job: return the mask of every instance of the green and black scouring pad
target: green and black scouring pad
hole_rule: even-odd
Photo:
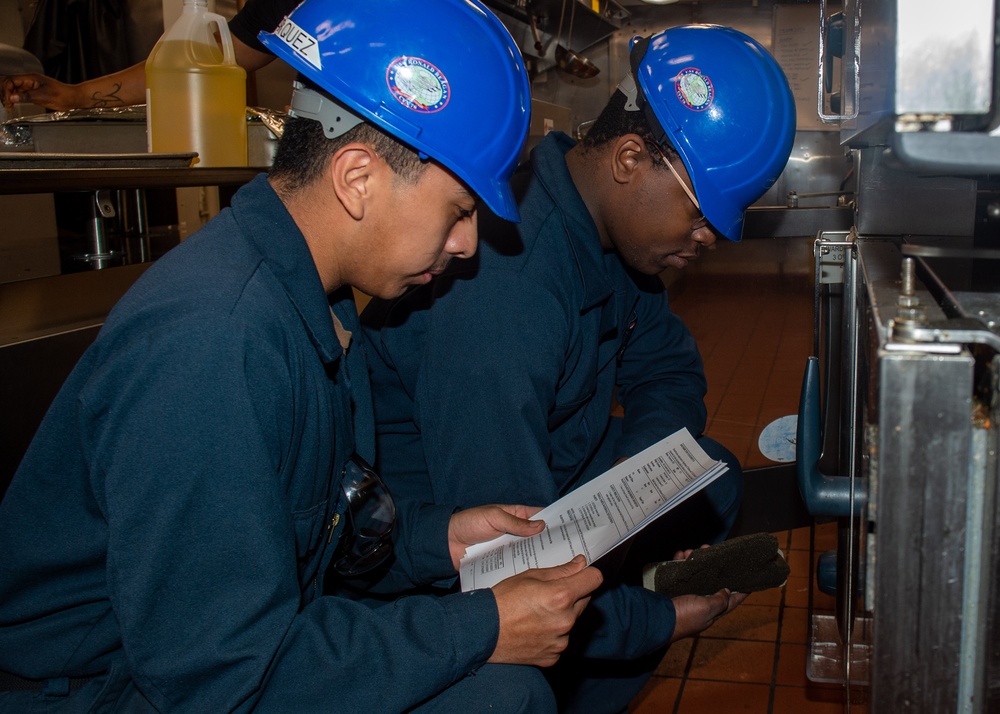
[[[657,562],[647,565],[643,571],[643,583],[646,588],[671,598],[686,594],[711,595],[724,588],[734,592],[749,593],[780,586],[785,582],[790,571],[778,544],[777,538],[768,533],[758,533],[734,538],[712,546],[695,550],[686,560]]]

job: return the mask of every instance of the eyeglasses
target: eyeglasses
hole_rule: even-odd
[[[686,184],[672,165],[661,148],[657,144],[650,142],[646,142],[655,149],[670,172],[699,212],[701,212],[700,204],[694,194],[693,190]],[[692,231],[697,230],[705,226],[709,223],[702,213],[692,226]]]
[[[362,458],[355,454],[345,464],[342,480],[342,488],[347,500],[347,508],[344,515],[347,519],[333,558],[333,567],[339,574],[351,577],[368,572],[384,562],[392,552],[391,534],[395,519],[395,507],[393,499],[382,479]]]

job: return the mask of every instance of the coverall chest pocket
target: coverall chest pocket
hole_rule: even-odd
[[[313,580],[318,572],[322,558],[327,546],[332,548],[336,543],[342,529],[342,517],[339,510],[332,510],[330,499],[326,499],[309,508],[292,512],[292,517],[295,534],[295,544],[299,575],[301,583],[307,583]]]

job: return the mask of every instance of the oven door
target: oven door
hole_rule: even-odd
[[[967,277],[978,271],[954,268],[956,255],[975,262],[975,252],[950,250],[888,238],[822,233],[817,241],[817,326],[825,357],[816,375],[807,375],[800,412],[799,484],[810,511],[838,516],[837,618],[814,618],[808,673],[814,680],[841,682],[854,693],[847,700],[864,703],[874,712],[988,712],[1000,710],[1000,657],[998,583],[997,427],[998,384],[1000,380],[1000,293],[991,285],[979,290]],[[839,393],[840,413],[816,419],[817,382]],[[839,450],[840,474],[828,475],[816,446],[824,437]],[[830,349],[843,350],[844,360],[831,372]],[[964,276],[958,289],[948,285],[948,273]],[[839,312],[828,309],[831,300],[843,303]]]

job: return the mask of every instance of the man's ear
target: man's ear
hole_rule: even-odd
[[[611,156],[613,177],[616,183],[623,184],[632,182],[641,170],[643,155],[646,151],[644,141],[637,134],[627,134],[620,137],[614,142]]]
[[[373,174],[380,160],[371,148],[362,143],[350,143],[338,150],[331,159],[328,169],[329,175],[335,194],[347,213],[357,220],[362,219],[374,188]]]

